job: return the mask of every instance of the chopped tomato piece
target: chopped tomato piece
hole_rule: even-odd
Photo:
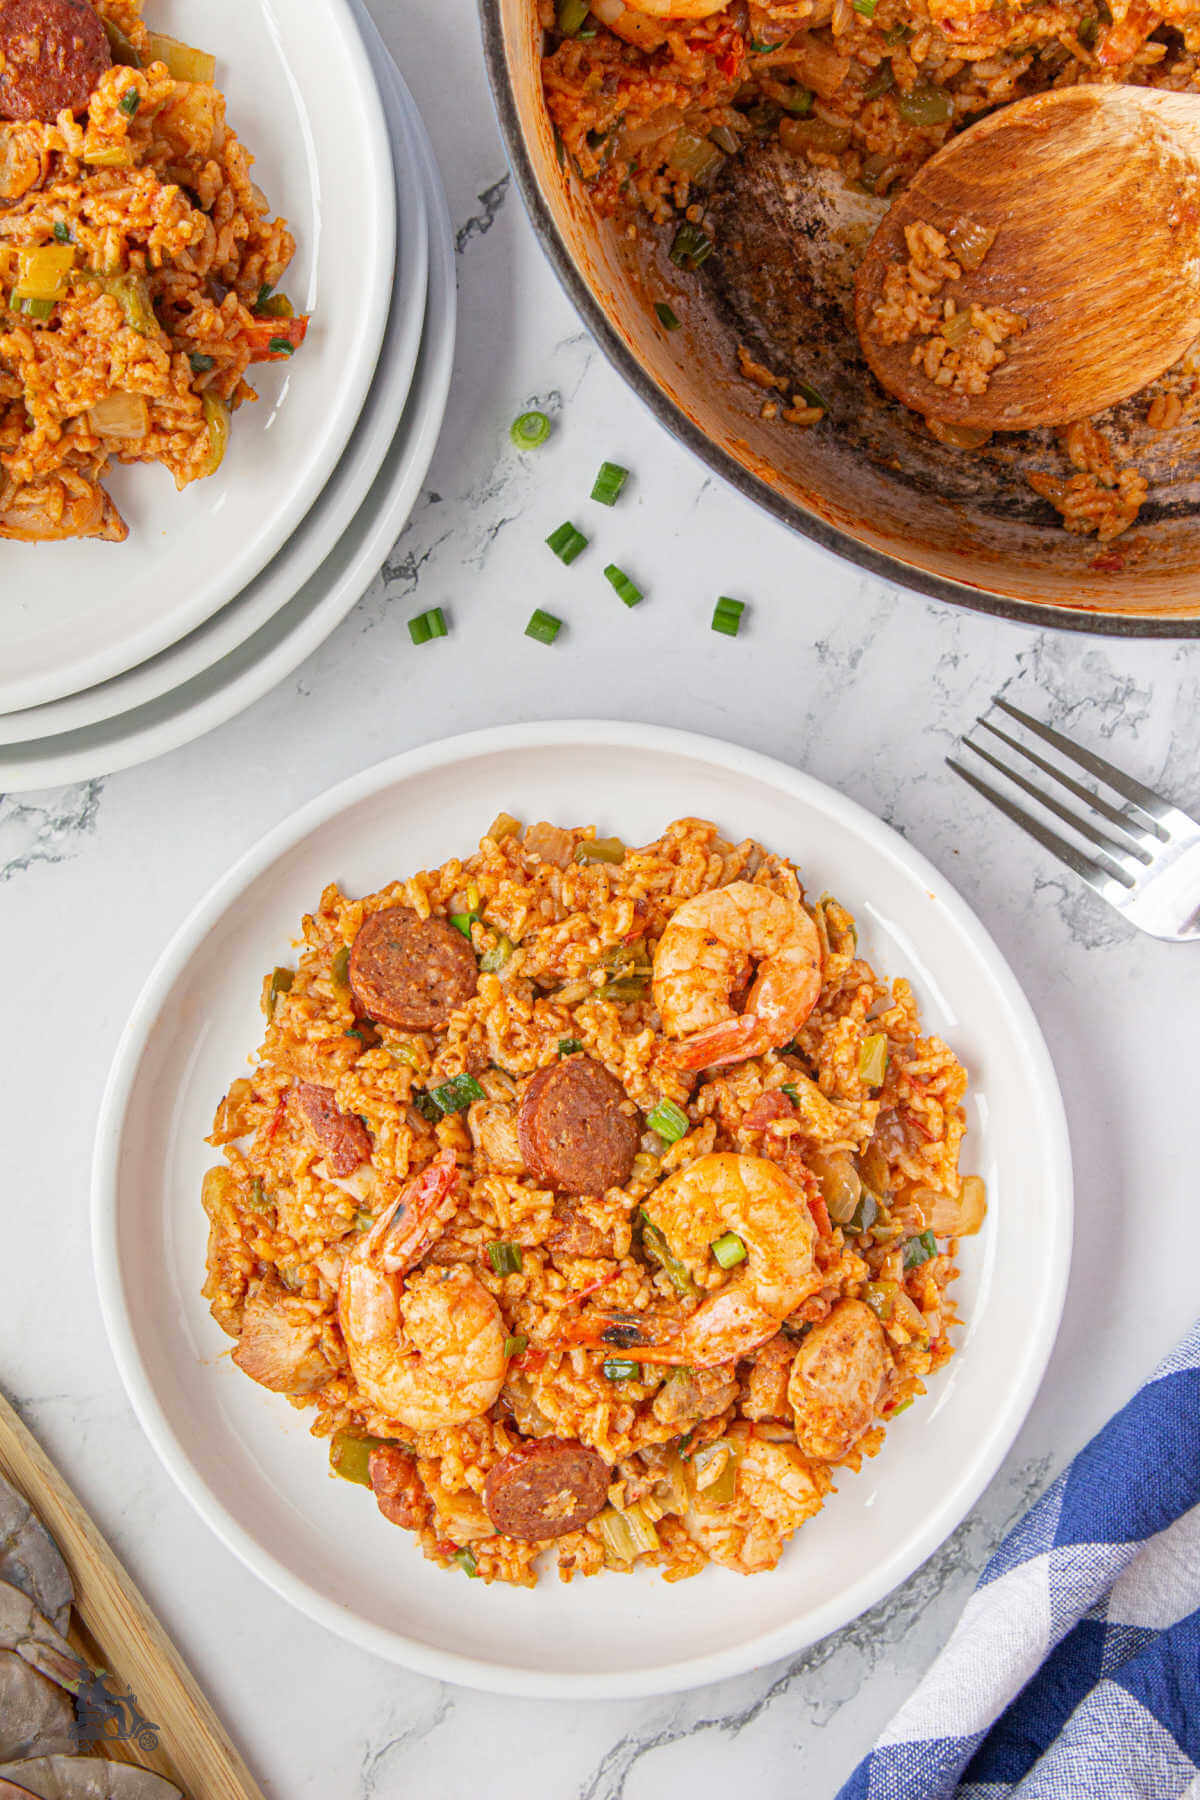
[[[289,318],[262,317],[253,319],[241,332],[242,340],[250,347],[252,363],[286,361],[304,341],[309,323],[308,315]]]
[[[823,1238],[827,1238],[831,1235],[832,1227],[825,1201],[820,1195],[809,1195],[808,1200],[809,1211],[819,1235]]]

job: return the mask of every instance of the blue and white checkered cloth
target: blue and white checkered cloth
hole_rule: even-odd
[[[919,1687],[842,1790],[838,1800],[1200,1800],[1200,1324],[1118,1414],[1105,1426],[1006,1538],[986,1568],[950,1641]]]

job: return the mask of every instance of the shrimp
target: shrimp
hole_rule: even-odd
[[[739,1061],[784,1045],[794,1038],[814,1009],[821,991],[822,957],[817,927],[801,902],[743,881],[687,899],[668,921],[653,958],[653,995],[668,1036],[685,1039],[672,1055],[680,1069],[699,1069]],[[732,1002],[758,965],[742,1014]]]
[[[366,1400],[389,1418],[419,1433],[461,1423],[485,1413],[498,1398],[506,1374],[505,1329],[498,1305],[479,1281],[464,1267],[429,1269],[404,1279],[426,1249],[434,1216],[454,1185],[457,1172],[453,1151],[445,1150],[407,1186],[400,1199],[350,1251],[343,1266],[338,1297],[339,1320],[352,1373]]]
[[[642,1363],[709,1368],[748,1355],[776,1334],[783,1319],[801,1302],[814,1278],[815,1228],[803,1194],[775,1162],[727,1152],[704,1155],[663,1182],[644,1203],[645,1217],[662,1237],[677,1267],[692,1280],[712,1274],[712,1243],[733,1233],[746,1253],[719,1288],[708,1293],[691,1315],[605,1311],[594,1307],[567,1330],[568,1342],[635,1350]]]

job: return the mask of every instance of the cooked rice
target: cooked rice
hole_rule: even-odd
[[[647,963],[672,913],[687,898],[740,880],[801,898],[795,865],[751,842],[727,843],[712,823],[684,818],[618,864],[574,860],[595,833],[499,820],[474,855],[393,883],[357,901],[330,884],[306,919],[289,989],[266,976],[262,998],[269,1022],[250,1074],[234,1081],[218,1108],[211,1141],[226,1157],[204,1183],[211,1228],[206,1296],[221,1327],[236,1337],[253,1284],[274,1274],[307,1311],[333,1379],[292,1404],[314,1408],[313,1435],[367,1434],[408,1444],[419,1479],[413,1518],[425,1556],[445,1567],[461,1559],[464,1541],[481,1578],[533,1585],[546,1545],[496,1535],[479,1507],[487,1472],[521,1440],[558,1436],[592,1446],[610,1467],[609,1507],[640,1506],[658,1541],[635,1558],[678,1580],[714,1560],[743,1571],[773,1566],[788,1539],[833,1489],[839,1463],[853,1469],[881,1448],[886,1424],[952,1355],[954,1239],[944,1237],[928,1260],[906,1269],[905,1247],[959,1197],[965,1071],[941,1039],[922,1035],[916,1001],[905,979],[888,984],[859,956],[852,919],[833,899],[809,904],[825,950],[821,996],[793,1045],[694,1077],[679,1072],[646,985]],[[639,1243],[638,1210],[657,1182],[714,1149],[775,1159],[807,1196],[817,1230],[815,1269],[802,1300],[758,1353],[710,1370],[641,1369],[637,1379],[605,1379],[602,1350],[549,1348],[592,1291],[623,1310],[687,1306]],[[512,1356],[498,1403],[469,1423],[414,1434],[375,1412],[355,1384],[339,1327],[336,1292],[346,1252],[442,1148],[455,1152],[459,1182],[421,1267],[464,1266],[500,1304],[506,1333],[528,1337],[528,1349]],[[592,1198],[558,1199],[529,1176],[498,1173],[481,1142],[487,1108],[512,1105],[536,1071],[555,1064],[570,1039],[614,1076],[644,1115],[665,1097],[686,1111],[687,1135],[670,1147],[647,1126],[629,1183]],[[477,991],[436,1034],[401,1031],[363,1021],[346,982],[345,954],[369,914],[401,903],[423,917],[477,912],[472,946],[485,963],[505,937],[515,947],[500,970],[480,971]],[[844,1298],[866,1295],[884,1317],[888,1369],[868,1427],[837,1461],[802,1456],[780,1384],[808,1330]],[[332,1089],[342,1113],[359,1115],[373,1138],[371,1162],[336,1182],[289,1091],[298,1079]],[[826,1216],[822,1196],[851,1157],[878,1198],[878,1218],[853,1237]],[[554,1543],[560,1577],[626,1568],[595,1519]],[[415,1102],[432,1087],[466,1070],[479,1081],[487,1099],[430,1124]],[[696,1453],[719,1440],[736,1453],[737,1494],[706,1510]],[[880,1087],[862,1073],[863,1040],[885,1033],[888,1056]],[[500,1240],[521,1246],[520,1273],[495,1274],[485,1247]],[[729,1279],[710,1257],[699,1280],[709,1292]],[[633,997],[605,998],[600,990],[617,978],[633,984]],[[565,1216],[573,1229],[551,1243]]]

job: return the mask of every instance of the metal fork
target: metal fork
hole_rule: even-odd
[[[961,744],[1073,830],[1091,849],[1088,855],[1057,834],[1012,799],[950,756],[948,766],[1068,867],[1137,927],[1156,938],[1179,942],[1200,938],[1200,824],[1110,763],[998,696],[992,705],[1119,797],[1116,805],[983,716],[975,723],[1046,778],[1040,783],[967,736]],[[1056,797],[1054,789],[1066,791],[1113,830],[1106,830]]]

